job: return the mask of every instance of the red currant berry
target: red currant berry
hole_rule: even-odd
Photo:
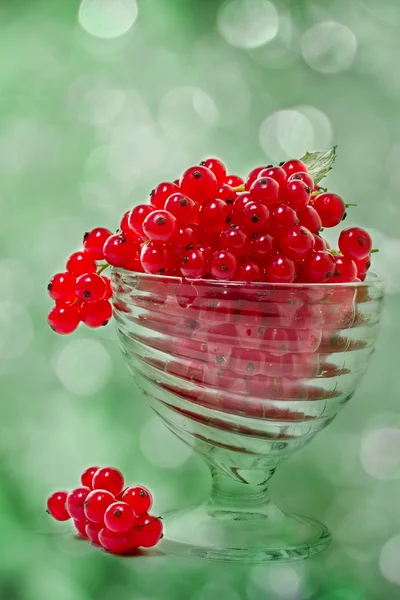
[[[232,254],[237,257],[242,257],[247,255],[249,251],[249,240],[246,234],[239,226],[232,224],[227,228],[222,231],[219,236],[219,248],[222,250],[226,250]]]
[[[81,476],[81,482],[82,486],[87,487],[92,490],[93,488],[92,481],[93,483],[93,477],[96,472],[99,468],[100,467],[95,466],[94,467],[90,467],[83,472]]]
[[[228,175],[225,179],[224,183],[234,188],[239,187],[244,185],[244,180],[240,177],[236,175]]]
[[[315,242],[312,234],[309,230],[302,226],[297,226],[293,228],[286,230],[279,239],[279,242],[281,250],[285,256],[294,261],[303,260],[306,256],[312,252]]]
[[[205,262],[204,257],[200,250],[194,248],[189,250],[182,256],[180,264],[180,270],[183,276],[189,278],[194,279],[198,279],[202,277],[204,272]]]
[[[95,261],[92,256],[92,255],[84,251],[80,251],[72,254],[67,261],[66,268],[68,272],[76,276],[92,272],[96,272],[97,269]]]
[[[133,238],[122,235],[115,234],[107,240],[104,246],[104,253],[105,259],[111,266],[122,268],[128,268],[132,262],[132,257],[136,258],[137,256],[139,246],[138,242]]]
[[[210,276],[211,274],[211,266],[212,256],[215,250],[216,249],[212,247],[204,244],[200,244],[195,247],[202,253],[202,254],[204,258],[203,277]]]
[[[335,264],[335,271],[331,280],[333,282],[337,283],[352,282],[356,280],[357,274],[357,268],[355,263],[349,258],[345,256],[339,255],[334,256]]]
[[[84,514],[87,519],[95,523],[103,523],[106,509],[113,503],[115,502],[115,497],[110,491],[101,489],[95,489],[90,492],[86,498],[84,505]]]
[[[160,540],[163,534],[163,528],[161,520],[159,518],[149,515],[143,515],[136,520],[135,527],[137,545],[141,547],[147,547],[147,548],[155,546]]]
[[[328,249],[327,243],[320,235],[316,234],[314,234],[314,242],[315,242],[314,246],[314,250],[317,251],[324,250]]]
[[[133,487],[127,488],[124,492],[122,496],[122,501],[130,505],[134,511],[138,516],[142,515],[146,513],[151,509],[153,502],[152,496],[149,490],[144,487],[140,486]]]
[[[211,272],[214,278],[220,280],[233,280],[237,269],[237,261],[234,255],[226,251],[218,251],[213,254],[211,265]]]
[[[356,263],[357,273],[357,277],[363,282],[365,278],[367,273],[371,265],[371,257],[372,256],[368,255],[366,257],[360,260],[354,260],[355,265]]]
[[[99,534],[99,542],[102,547],[103,548],[110,553],[119,555],[128,553],[134,547],[132,539],[132,535],[130,532],[125,534],[119,534],[111,531],[106,528],[102,528]],[[135,536],[136,538],[136,531]]]
[[[252,260],[259,262],[262,264],[264,264],[267,258],[277,249],[275,245],[274,240],[270,235],[261,233],[253,237],[250,244],[249,255]]]
[[[322,224],[321,219],[317,211],[309,204],[302,208],[297,211],[297,216],[301,225],[307,228],[311,233],[316,234],[321,230]]]
[[[288,179],[292,174],[300,172],[304,172],[308,173],[308,169],[306,165],[301,161],[296,159],[292,159],[292,160],[287,161],[281,165],[282,169],[286,172]]]
[[[108,529],[116,533],[126,533],[133,527],[136,516],[135,512],[130,505],[122,501],[118,501],[110,505],[105,511],[104,522]]]
[[[67,273],[59,273],[53,276],[49,283],[47,288],[49,293],[50,297],[56,301],[62,300],[67,301],[74,300],[76,296],[75,295],[75,287],[76,277],[70,273],[66,272]]]
[[[85,530],[86,536],[92,543],[96,545],[100,545],[99,538],[99,534],[101,530],[104,526],[103,523],[98,524],[89,521],[86,525]]]
[[[83,303],[81,310],[81,320],[85,325],[89,327],[94,328],[102,327],[107,325],[112,316],[112,305],[108,300],[102,299],[98,301],[91,303]]]
[[[212,200],[215,196],[217,185],[217,180],[213,172],[209,169],[203,166],[194,166],[196,167],[191,167],[185,171],[180,180],[180,190],[186,195],[199,204]]]
[[[315,197],[312,204],[314,208],[320,216],[323,227],[333,227],[339,224],[344,218],[346,209],[345,204],[341,197],[332,193],[324,193]]]
[[[157,274],[163,275],[171,266],[173,262],[173,257],[170,249],[166,245],[159,242],[149,242],[142,247],[140,258],[141,263],[143,268],[146,273]]]
[[[80,520],[74,519],[74,525],[79,535],[87,539],[86,528],[88,522],[87,519],[84,518]]]
[[[338,244],[339,244],[339,248],[342,254],[352,259],[361,260],[370,254],[372,247],[372,241],[370,236],[366,230],[358,227],[354,227],[343,230],[340,234]]]
[[[250,261],[246,261],[241,264],[239,272],[237,279],[238,281],[251,282],[259,282],[264,280],[264,275],[263,270],[260,265],[255,262]]]
[[[163,209],[166,201],[170,195],[174,193],[179,191],[179,187],[173,183],[167,182],[161,182],[150,194],[150,203],[153,208],[158,209]]]
[[[103,299],[109,300],[112,296],[112,288],[110,279],[107,277],[102,275],[101,277],[103,280],[105,284],[106,288],[106,290],[104,294]]]
[[[238,194],[234,202],[232,212],[232,222],[236,224],[240,225],[240,221],[242,217],[244,206],[251,201],[250,192],[243,192]]]
[[[259,202],[255,202],[251,201],[244,206],[242,213],[242,218],[240,224],[246,232],[250,235],[261,232],[265,232],[267,228],[269,219],[269,212],[267,207]]]
[[[134,207],[129,213],[128,220],[129,228],[139,236],[143,237],[144,234],[143,229],[143,223],[147,216],[154,211],[154,207],[149,205],[143,205],[145,204]]]
[[[278,202],[279,196],[279,185],[274,179],[265,177],[256,179],[250,188],[250,192],[251,200],[260,202],[269,208],[273,206]]]
[[[81,521],[85,519],[84,508],[84,504],[87,497],[91,490],[87,487],[78,487],[68,494],[66,503],[67,509],[71,517],[75,520]]]
[[[108,238],[112,235],[111,231],[105,228],[98,227],[89,232],[85,233],[83,243],[85,251],[89,253],[95,260],[103,260],[104,256],[103,247]]]
[[[115,496],[116,496],[123,490],[124,486],[124,478],[121,472],[117,469],[113,467],[102,467],[94,474],[92,483],[94,489],[108,490],[110,492]]]
[[[216,198],[219,199],[223,200],[227,205],[233,205],[234,202],[237,196],[237,192],[230,186],[226,184],[223,184],[218,187],[217,186],[216,194]]]
[[[64,335],[69,334],[76,330],[81,319],[80,308],[76,305],[66,305],[62,306],[56,306],[48,313],[48,322],[50,326],[56,333]]]
[[[296,180],[300,180],[304,182],[313,192],[314,188],[314,183],[312,178],[308,172],[298,172],[296,173],[295,173],[289,177],[288,181]]]
[[[287,180],[287,176],[285,171],[281,167],[268,167],[259,173],[259,177],[266,177],[274,179],[278,184],[281,192],[285,188]]]
[[[289,206],[295,210],[299,210],[305,206],[310,202],[311,194],[311,190],[303,181],[299,180],[289,180],[286,185],[286,186],[282,192],[282,201]]]
[[[290,283],[294,281],[296,272],[294,262],[282,254],[274,254],[267,260],[265,268],[266,281],[274,283]]]
[[[280,235],[287,229],[294,227],[299,224],[299,220],[296,213],[293,209],[288,206],[284,204],[278,204],[271,208],[270,215],[270,220],[269,229],[272,234],[276,236]]]
[[[167,200],[165,204],[165,210],[175,217],[176,221],[181,224],[186,224],[190,222],[195,220],[197,217],[198,208],[195,202],[186,196],[179,192],[171,195]]]
[[[119,227],[119,231],[126,237],[127,236],[131,233],[131,231],[129,227],[129,212],[131,211],[126,211],[123,215],[122,219],[121,219]]]
[[[66,507],[68,492],[64,491],[59,491],[54,493],[48,498],[47,503],[47,511],[55,520],[60,521],[65,521],[71,518]]]
[[[305,259],[302,270],[302,278],[308,282],[319,283],[324,283],[331,279],[335,271],[335,260],[329,252],[325,251],[314,251]]]
[[[208,232],[214,233],[218,233],[231,221],[231,217],[229,213],[230,208],[223,200],[215,199],[204,203],[200,208],[198,218],[199,225]]]
[[[260,175],[260,173],[266,169],[265,165],[254,169],[250,172],[246,180],[245,185],[245,190],[249,191],[253,183],[257,180]]]
[[[82,275],[77,279],[75,288],[76,296],[82,300],[89,303],[93,302],[97,302],[98,300],[102,299],[106,291],[106,285],[104,281],[101,276],[95,273],[87,273],[89,274]]]
[[[223,163],[219,160],[215,158],[208,158],[200,163],[200,165],[207,168],[211,170],[215,176],[218,184],[223,184],[226,177],[226,169]]]
[[[176,228],[176,218],[168,212],[164,210],[156,210],[147,216],[143,223],[143,229],[144,233],[151,241],[168,242],[173,238]]]
[[[189,224],[177,228],[172,244],[173,248],[179,250],[184,250],[188,249],[192,247],[198,243],[200,238],[199,231],[197,224]]]

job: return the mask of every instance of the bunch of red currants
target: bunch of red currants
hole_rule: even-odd
[[[160,518],[149,514],[152,504],[152,496],[146,488],[140,486],[124,488],[124,478],[120,470],[110,467],[102,468],[90,467],[81,476],[81,486],[70,492],[60,491],[54,493],[47,499],[47,511],[55,519],[59,521],[65,521],[72,518],[78,534],[92,543],[114,554],[124,554],[132,552],[141,546],[146,548],[155,546],[162,537],[163,526]]]

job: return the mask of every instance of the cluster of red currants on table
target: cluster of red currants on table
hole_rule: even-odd
[[[56,521],[65,521],[73,519],[77,533],[95,545],[115,554],[124,554],[132,552],[140,547],[150,548],[156,545],[162,537],[163,527],[160,517],[149,515],[153,502],[151,493],[145,487],[139,486],[124,488],[124,477],[118,469],[110,467],[101,468],[95,467],[89,467],[81,476],[81,486],[70,492],[64,491],[57,491],[50,496],[47,501],[47,511]]]
[[[371,263],[372,240],[367,231],[359,227],[347,228],[340,233],[338,241],[339,251],[332,250],[322,234],[324,228],[336,227],[344,220],[347,206],[341,197],[319,187],[320,180],[331,167],[318,169],[318,161],[325,166],[327,153],[313,153],[313,161],[293,159],[276,166],[268,165],[253,169],[245,180],[235,175],[228,175],[223,163],[214,157],[186,170],[178,181],[161,183],[151,192],[148,204],[140,204],[124,214],[117,234],[103,228],[97,228],[85,234],[82,250],[71,255],[66,263],[66,271],[53,276],[48,288],[55,305],[48,317],[49,324],[57,333],[66,334],[73,332],[81,322],[91,327],[106,325],[112,314],[110,280],[101,273],[109,265],[131,271],[193,279],[212,279],[230,281],[284,283],[344,283],[364,280]],[[331,151],[331,163],[335,159]]]

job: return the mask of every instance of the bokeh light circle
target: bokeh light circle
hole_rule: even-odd
[[[229,0],[223,4],[218,13],[218,27],[222,36],[230,45],[241,48],[248,49],[259,47],[274,39],[278,32],[279,22],[279,17],[275,7],[272,3],[267,0]]]
[[[175,469],[180,467],[190,458],[193,453],[192,449],[184,444],[170,431],[158,417],[151,417],[144,425],[140,433],[140,447],[143,454],[152,465],[162,468]]]
[[[371,431],[366,435],[362,441],[361,452],[361,460],[363,467],[368,474],[373,477],[380,480],[393,480],[400,477],[400,427],[381,427]]]
[[[10,360],[20,358],[28,349],[34,337],[34,331],[31,318],[27,311],[19,303],[8,301],[0,302],[0,360]]]
[[[302,53],[305,60],[311,68],[319,72],[329,74],[339,73],[348,69],[352,66],[357,52],[357,39],[354,33],[346,26],[340,23],[332,21],[317,23],[304,33],[302,39]]]
[[[138,9],[136,0],[82,0],[79,10],[78,17],[78,21],[80,25],[86,32],[95,37],[105,39],[111,39],[119,37],[127,33],[136,20],[138,13]]]
[[[390,582],[400,586],[400,533],[387,541],[380,551],[379,567],[383,577]]]

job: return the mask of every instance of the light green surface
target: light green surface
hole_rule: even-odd
[[[78,23],[78,0],[49,2],[4,0],[0,7],[0,203],[1,207],[0,316],[1,433],[0,438],[0,599],[8,600],[115,600],[189,600],[237,599],[394,600],[400,595],[400,424],[398,371],[400,264],[399,224],[400,90],[398,75],[400,14],[396,0],[275,1],[280,19],[267,1],[247,0],[220,10],[220,1],[140,0],[137,13],[127,0],[87,0],[80,14],[82,25],[110,39],[92,37]],[[381,337],[370,370],[349,407],[312,444],[281,467],[271,482],[271,494],[283,508],[319,518],[332,530],[334,541],[330,551],[300,565],[276,568],[224,566],[159,557],[124,560],[104,555],[62,533],[64,526],[50,523],[43,509],[45,496],[56,487],[73,487],[80,470],[92,463],[117,464],[131,480],[145,483],[155,491],[158,513],[206,497],[209,476],[198,460],[168,434],[151,414],[125,370],[112,327],[96,332],[82,329],[70,338],[57,338],[46,326],[45,315],[50,305],[45,289],[48,277],[61,268],[68,253],[78,247],[84,231],[97,224],[114,228],[122,211],[143,200],[157,181],[178,176],[185,167],[213,153],[224,158],[232,171],[242,175],[253,165],[277,161],[308,150],[327,148],[338,143],[339,157],[329,186],[359,207],[351,211],[348,221],[373,228],[374,244],[382,249],[375,264],[390,280]],[[90,5],[98,3],[100,13],[92,15]],[[235,21],[238,9],[244,10],[239,24]],[[130,31],[118,36],[135,19]]]

